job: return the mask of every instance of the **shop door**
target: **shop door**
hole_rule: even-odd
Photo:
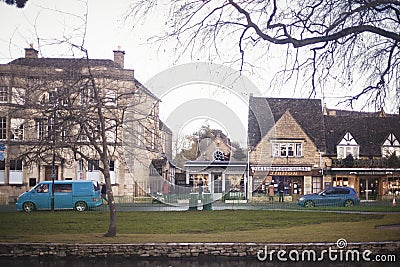
[[[223,185],[222,177],[222,173],[213,173],[212,176],[212,187],[211,192],[213,195],[214,200],[222,198],[222,183]]]
[[[360,199],[363,200],[376,200],[378,199],[379,189],[379,180],[371,178],[361,178],[360,181],[359,187]]]

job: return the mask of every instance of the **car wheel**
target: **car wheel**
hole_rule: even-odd
[[[82,201],[78,201],[75,205],[75,210],[81,212],[86,211],[87,209],[87,205],[86,203]]]
[[[354,202],[351,200],[346,200],[344,204],[345,207],[349,207],[354,206]]]
[[[314,207],[314,202],[310,200],[309,200],[305,202],[304,205],[305,207],[309,208],[310,207]]]
[[[35,210],[35,204],[32,202],[27,202],[23,203],[23,211],[27,212],[31,212]]]

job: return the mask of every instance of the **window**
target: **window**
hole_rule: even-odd
[[[337,188],[334,190],[334,194],[349,194],[350,192],[350,190],[345,188]]]
[[[82,89],[80,95],[80,104],[83,104],[92,103],[94,99],[94,91],[90,88],[84,88],[86,89]]]
[[[11,159],[10,162],[10,171],[22,171],[22,160],[18,159]]]
[[[72,184],[55,184],[54,187],[54,192],[57,193],[71,193],[72,191]]]
[[[80,172],[84,170],[84,166],[83,161],[81,158],[79,161],[78,159],[78,171]]]
[[[105,105],[110,106],[116,106],[117,104],[117,92],[113,90],[107,90],[106,93],[105,101]]]
[[[7,121],[5,117],[0,117],[0,139],[6,139],[7,127]]]
[[[52,136],[53,131],[54,127],[54,120],[53,118],[49,118],[47,121],[43,120],[40,120],[36,121],[36,125],[38,137],[38,140],[43,140],[47,138]]]
[[[8,92],[7,87],[0,87],[0,102],[5,103],[8,101]]]
[[[300,143],[296,143],[296,157],[301,157],[303,156],[302,151],[302,144]]]
[[[22,105],[25,103],[25,89],[21,88],[17,88],[13,87],[12,90],[11,101],[13,104],[17,104]]]
[[[109,170],[111,171],[115,171],[115,161],[111,160],[109,162]]]
[[[293,143],[289,143],[287,146],[287,155],[290,157],[294,157],[294,145]]]
[[[95,171],[99,171],[99,160],[88,160],[88,171],[91,172]]]
[[[349,181],[348,177],[334,177],[333,180],[333,186],[349,186]]]
[[[272,157],[302,157],[302,144],[300,143],[288,143],[280,142],[278,143],[272,143]]]
[[[317,193],[321,191],[322,189],[322,177],[312,177],[312,193]]]
[[[23,140],[24,138],[24,120],[22,119],[11,119],[11,134],[10,139],[13,140]]]
[[[48,185],[46,184],[41,184],[37,186],[35,190],[38,193],[48,193],[49,191]]]
[[[350,132],[347,132],[339,143],[337,147],[337,156],[339,159],[343,159],[350,155],[351,154],[354,158],[358,158],[359,156],[359,146],[355,139],[353,137]]]
[[[48,102],[51,104],[57,104],[57,92],[55,91],[50,91],[48,95],[48,99],[49,97]]]
[[[279,143],[273,143],[272,146],[272,156],[275,157],[279,157]]]
[[[281,143],[280,146],[280,156],[282,157],[286,157],[287,155],[287,144],[285,143]]]

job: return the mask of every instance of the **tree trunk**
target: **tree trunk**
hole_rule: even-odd
[[[109,227],[108,231],[104,236],[108,237],[112,237],[116,236],[117,231],[116,220],[116,208],[113,194],[111,186],[110,172],[109,171],[108,160],[106,157],[105,160],[102,160],[105,167],[103,173],[105,180],[107,191],[107,195],[109,210],[110,216]]]

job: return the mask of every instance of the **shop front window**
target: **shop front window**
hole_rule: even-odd
[[[312,193],[318,193],[318,192],[322,191],[322,177],[312,177]]]
[[[294,195],[303,194],[303,177],[298,177],[292,176],[294,177],[288,176],[290,177],[284,176],[273,176],[272,181],[273,186],[274,184],[274,190],[275,194],[278,194],[278,185],[280,181],[282,181],[284,185],[284,195]]]
[[[390,177],[384,182],[383,187],[383,195],[386,196],[392,197],[396,197],[400,196],[400,177]]]
[[[244,177],[241,175],[226,175],[226,183],[225,187],[226,191],[237,192],[243,192],[244,190]]]

